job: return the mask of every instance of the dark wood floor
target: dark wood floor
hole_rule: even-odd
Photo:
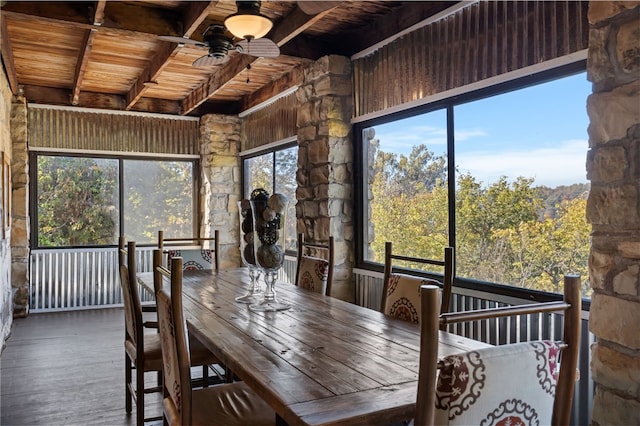
[[[135,425],[135,403],[133,413],[129,416],[125,414],[124,381],[124,316],[122,308],[57,313],[33,314],[25,319],[14,319],[11,335],[1,355],[0,362],[1,399],[0,425]],[[160,397],[156,395],[147,395],[146,416],[161,414]],[[151,375],[149,379],[154,380],[155,376]]]

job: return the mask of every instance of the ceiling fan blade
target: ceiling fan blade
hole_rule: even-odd
[[[221,65],[229,61],[229,56],[227,55],[220,57],[216,57],[205,55],[195,60],[192,64],[193,66],[202,67]]]
[[[341,3],[340,1],[326,1],[304,0],[299,0],[297,3],[301,11],[308,15],[314,15],[327,10],[335,7]]]
[[[254,39],[250,41],[246,40],[242,40],[236,43],[236,49],[241,53],[256,57],[278,57],[280,53],[280,50],[276,43],[269,39],[265,38],[261,38],[259,39]]]
[[[200,47],[207,47],[207,44],[206,44],[202,42],[183,37],[175,36],[158,36],[159,40],[166,41],[174,43],[183,44],[189,44],[194,45]]]

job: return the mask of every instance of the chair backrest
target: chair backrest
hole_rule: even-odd
[[[125,311],[125,319],[126,339],[138,348],[137,343],[143,331],[143,324],[141,304],[136,283],[135,268],[135,255],[136,245],[134,241],[129,241],[125,247],[119,248],[119,266],[120,278],[123,296],[123,300]]]
[[[499,424],[507,420],[512,424],[518,424],[519,420],[526,424],[569,424],[580,342],[580,315],[581,309],[580,278],[576,276],[564,276],[564,301],[543,303],[451,313],[438,316],[434,310],[439,304],[439,289],[434,286],[424,286],[421,290],[421,304],[423,319],[421,326],[421,347],[415,425],[441,424],[450,425],[479,424]],[[438,342],[441,325],[509,316],[556,312],[564,311],[563,337],[561,342],[542,340],[490,347],[475,351],[438,358]],[[561,351],[559,373],[556,365]]]
[[[304,239],[304,234],[299,233],[297,244],[297,263],[295,285],[310,290],[326,295],[330,295],[332,286],[334,265],[334,239],[331,235],[327,244],[307,242]]]
[[[123,236],[119,236],[118,243],[118,262],[119,266],[122,265],[126,265],[126,260],[127,252],[126,241],[124,237]]]
[[[157,266],[154,271],[170,279],[170,289],[163,285],[156,294],[156,300],[158,311],[158,323],[161,343],[163,367],[163,382],[166,396],[163,401],[163,407],[167,421],[170,425],[175,424],[190,425],[192,416],[190,358],[187,337],[186,324],[184,320],[182,304],[182,279],[183,263],[181,257],[174,257],[169,264],[170,270],[162,266]]]
[[[384,281],[380,311],[387,315],[397,318],[418,323],[421,315],[419,292],[421,285],[432,284],[441,285],[437,281],[420,277],[416,275],[411,275],[409,271],[404,269],[402,274],[394,271],[394,260],[443,267],[444,271],[442,286],[442,302],[437,311],[441,313],[448,313],[454,277],[454,253],[452,247],[444,247],[444,258],[440,260],[406,256],[392,253],[392,242],[385,242],[385,254]]]
[[[158,233],[158,248],[164,249],[167,254],[167,264],[169,264],[172,257],[181,257],[183,260],[183,268],[186,270],[208,270],[212,269],[219,270],[219,231],[215,229],[213,237],[196,237],[174,238],[168,238],[164,237],[164,233],[161,229]],[[199,248],[181,248],[178,246],[187,246],[189,245],[199,245]],[[203,244],[210,240],[212,248],[204,248]]]

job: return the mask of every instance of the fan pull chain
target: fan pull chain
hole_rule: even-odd
[[[250,82],[250,76],[251,64],[247,64],[247,68],[246,66],[247,72],[247,77],[246,84],[249,84]],[[247,54],[250,55],[251,43],[251,38],[247,38]]]

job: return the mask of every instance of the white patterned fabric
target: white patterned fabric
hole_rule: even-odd
[[[424,284],[430,284],[429,281],[418,277],[405,274],[396,273],[392,273],[389,277],[385,302],[383,313],[388,316],[406,321],[416,323],[420,323],[420,286]]]
[[[325,259],[307,256],[303,256],[300,260],[300,267],[299,279],[297,285],[302,288],[320,293],[321,294],[325,294],[327,285],[329,262]]]
[[[173,257],[182,257],[183,261],[183,271],[192,270],[209,270],[213,269],[213,251],[209,249],[181,249],[177,250],[169,250],[167,253],[168,264],[170,264]]]
[[[435,424],[448,425],[478,425],[485,426],[496,425],[504,426],[547,425],[551,424],[557,376],[559,370],[558,357],[560,351],[556,342],[546,341],[535,341],[492,347],[457,355],[449,356],[443,359],[444,366],[439,371],[436,393]]]

